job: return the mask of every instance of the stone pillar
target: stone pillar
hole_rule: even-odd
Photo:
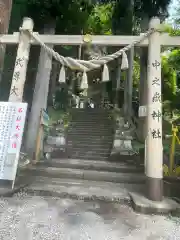
[[[18,50],[17,51],[17,55],[15,63],[14,72],[13,74],[11,87],[9,97],[9,102],[22,102],[23,99],[24,87],[25,82],[26,78],[27,66],[29,58],[30,46],[30,35],[27,33],[23,31],[20,34]],[[24,18],[23,20],[22,29],[25,30],[33,30],[33,24],[34,26],[32,19],[28,18]]]
[[[31,110],[28,121],[28,126],[27,133],[25,141],[25,149],[29,157],[33,159],[35,151],[36,151],[36,142],[38,131],[40,124],[40,120],[41,110],[44,109],[46,110],[47,106],[47,102],[49,87],[50,76],[51,72],[52,62],[52,56],[51,56],[42,48],[41,47],[37,72],[35,85]],[[45,34],[52,34],[52,37],[55,32],[55,26],[54,22],[47,24],[45,24],[44,31]],[[53,48],[53,44],[49,44],[49,47]],[[41,143],[41,151],[42,149],[42,141]]]
[[[162,114],[161,91],[161,56],[160,33],[156,32],[149,37],[148,60],[148,79],[147,86],[148,84],[147,105],[147,128],[146,151],[146,168],[147,184],[146,186],[148,199],[155,201],[161,201],[163,196],[163,166],[162,168],[163,162],[163,157],[162,134]],[[152,18],[149,25],[149,28],[157,28],[161,21],[157,18]]]

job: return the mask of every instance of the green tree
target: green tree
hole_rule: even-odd
[[[133,72],[133,85],[135,89],[138,89],[140,76],[140,67],[139,60],[137,57],[134,61]]]
[[[45,24],[52,20],[56,22],[56,32],[60,33],[69,34],[80,34],[80,33],[84,26],[88,17],[88,16],[91,12],[93,6],[90,1],[86,0],[45,0],[14,0],[14,7],[19,5],[19,7],[23,5],[25,10],[23,11],[23,15],[28,15],[26,16],[32,17],[35,23],[35,29],[42,29],[43,24],[46,23]]]
[[[115,5],[114,7],[112,23],[113,25],[113,33],[117,35],[117,34],[121,35],[124,34],[128,34],[132,32],[133,27],[133,23],[135,19],[133,15],[134,15],[132,7],[132,1],[130,0],[117,0]]]
[[[171,2],[171,0],[155,0],[157,1],[151,0],[137,0],[139,1],[134,1],[134,11],[136,16],[142,18],[145,16],[148,16],[150,18],[156,16],[162,17],[162,19],[165,19],[168,15],[168,7]]]
[[[175,99],[177,91],[176,78],[176,72],[174,68],[172,66],[169,61],[169,57],[167,56],[163,56],[162,59],[162,84],[163,98],[164,102],[166,100],[172,101],[172,103]]]
[[[110,3],[106,4],[99,4],[95,5],[91,13],[88,18],[86,27],[85,31],[91,34],[98,34],[107,35],[112,34],[112,18],[114,5],[113,3]]]
[[[113,32],[116,34],[125,34],[131,32],[133,29],[135,34],[139,28],[140,20],[144,19],[145,18],[150,18],[154,16],[159,16],[163,20],[168,16],[168,12],[167,9],[171,1],[171,0],[137,0],[139,1],[133,0],[102,0],[99,2],[111,2],[109,3],[115,2],[114,10],[113,15]]]

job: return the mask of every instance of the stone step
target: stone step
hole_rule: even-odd
[[[84,141],[82,142],[81,140],[77,141],[69,141],[71,140],[67,141],[67,146],[70,147],[74,147],[78,146],[83,147],[100,148],[102,147],[103,148],[107,148],[107,145],[108,145],[112,145],[112,141],[109,141],[109,144],[108,142],[106,146],[104,143],[104,142],[99,141],[97,142],[90,142],[92,143],[88,142],[84,142]]]
[[[95,139],[97,140],[93,139],[79,139],[79,138],[77,139],[67,138],[66,142],[67,148],[68,146],[70,147],[73,145],[71,144],[78,145],[78,143],[81,147],[83,143],[85,145],[93,148],[95,145],[100,146],[108,146],[112,145],[112,143],[113,141],[109,139],[110,140],[106,140],[98,139],[100,140]]]
[[[88,155],[82,154],[74,154],[74,153],[72,154],[68,153],[68,158],[71,159],[83,159],[96,160],[98,159],[100,161],[104,161],[108,160],[109,156],[109,154],[108,152],[107,156],[98,156],[97,154],[95,155],[91,155],[93,154],[86,156]]]
[[[109,132],[100,131],[96,130],[96,131],[91,130],[87,130],[85,129],[81,131],[78,131],[78,129],[76,130],[75,128],[73,129],[69,131],[68,130],[66,136],[67,134],[67,136],[71,134],[73,134],[71,135],[77,134],[81,136],[85,136],[89,135],[88,136],[93,138],[94,137],[99,136],[99,135],[103,137],[103,136],[106,137],[113,137],[114,133],[113,135],[113,131]]]
[[[80,124],[85,125],[83,124],[88,125],[94,125],[92,126],[100,125],[105,126],[105,125],[109,126],[107,125],[112,125],[112,121],[108,121],[107,119],[107,121],[103,119],[93,119],[95,120],[90,119],[86,119],[82,118],[83,119],[75,119],[73,120],[72,118],[71,123],[73,123],[78,125],[82,125]]]
[[[88,111],[81,111],[71,112],[71,116],[83,115],[85,116],[89,115],[87,116],[104,116],[108,117],[110,115],[111,116],[112,115],[111,112],[103,112],[99,110],[95,111],[90,111],[92,112]]]
[[[90,142],[86,141],[86,142],[80,140],[82,139],[76,139],[78,140],[71,141],[67,141],[67,145],[70,147],[77,147],[75,146],[80,147],[94,149],[99,149],[97,148],[101,149],[104,148],[102,149],[106,149],[107,146],[112,145],[112,141],[105,141],[101,140],[93,142],[89,141]]]
[[[50,196],[64,198],[82,199],[87,200],[101,200],[109,202],[129,203],[130,199],[129,192],[135,191],[141,193],[144,189],[144,184],[126,184],[122,183],[120,184],[107,182],[103,183],[103,182],[90,181],[74,179],[62,179],[52,178],[50,179],[46,177],[38,177],[34,179],[34,183],[24,189],[28,194],[42,196]]]
[[[89,119],[101,119],[110,120],[108,121],[113,120],[113,116],[111,114],[107,115],[109,114],[99,114],[101,115],[97,114],[89,114],[83,113],[83,114],[81,113],[77,113],[79,114],[75,114],[71,115],[71,119],[78,119],[82,118]]]
[[[111,120],[107,118],[98,118],[86,117],[82,116],[82,117],[79,116],[75,118],[71,118],[71,122],[78,123],[82,123],[80,122],[85,123],[89,123],[96,124],[94,123],[105,124],[103,125],[107,124],[108,125],[113,123],[113,120]]]
[[[73,124],[69,125],[68,129],[72,129],[76,128],[80,130],[88,129],[89,130],[98,131],[96,130],[103,131],[109,131],[113,130],[113,127],[112,126],[104,125],[105,126],[96,125],[92,126],[94,125],[88,125],[84,124],[80,125],[82,124],[76,125],[77,124]]]
[[[44,162],[44,161],[39,164],[45,165],[49,167],[60,168],[67,168],[78,169],[91,170],[102,171],[127,173],[143,173],[144,171],[144,167],[138,167],[132,164],[128,165],[125,163],[113,162],[93,160],[89,160],[67,159],[51,159],[51,160]]]
[[[67,133],[76,132],[80,132],[82,135],[83,133],[86,134],[93,133],[97,134],[106,135],[108,134],[111,135],[115,132],[114,129],[110,128],[112,129],[106,129],[106,127],[103,131],[103,129],[98,129],[98,127],[96,127],[96,129],[91,128],[87,128],[84,126],[85,127],[78,128],[74,127],[70,127],[67,129]]]
[[[96,122],[96,124],[94,123],[88,123],[84,122],[82,123],[70,123],[68,127],[69,128],[73,128],[84,129],[84,128],[96,130],[98,129],[101,130],[109,130],[113,129],[113,128],[112,124],[110,124],[100,125],[100,124]]]
[[[62,158],[64,158],[62,159],[67,158],[68,158],[68,152],[67,151],[63,152],[56,148],[54,149],[53,150],[50,154],[51,158],[59,158],[57,159]]]
[[[72,120],[73,119],[77,119],[76,118],[80,119],[80,117],[83,118],[89,119],[87,118],[91,119],[95,119],[95,118],[99,119],[103,119],[112,120],[113,118],[113,117],[110,113],[109,115],[107,114],[99,114],[101,115],[97,114],[91,114],[81,113],[77,113],[79,114],[75,114],[71,115]]]
[[[71,159],[71,158],[76,159],[86,159],[95,160],[97,159],[101,161],[102,160],[106,161],[107,159],[108,161],[109,153],[103,154],[105,155],[95,153],[87,154],[80,152],[76,153],[78,152],[68,152],[68,158]]]
[[[89,116],[93,115],[102,116],[100,115],[104,116],[113,115],[111,113],[113,112],[109,111],[102,111],[99,109],[98,109],[95,111],[88,111],[90,110],[86,111],[82,109],[83,110],[75,111],[71,111],[71,115],[73,116],[74,115],[80,114],[84,115],[82,114],[87,115],[91,115]]]
[[[112,130],[107,130],[109,131],[105,130],[106,131],[95,129],[97,130],[89,129],[85,129],[87,128],[82,129],[72,128],[74,129],[69,129],[67,132],[67,136],[68,134],[72,134],[79,133],[80,135],[91,134],[93,136],[99,135],[106,136],[112,136],[114,131]]]
[[[111,110],[103,108],[83,108],[85,109],[81,108],[73,108],[72,107],[71,112],[77,112],[75,111],[79,112],[81,111],[94,112],[111,112]]]
[[[81,115],[81,116],[85,116],[86,117],[87,116],[92,117],[96,116],[97,117],[104,117],[108,118],[108,117],[113,115],[109,112],[97,112],[99,111],[95,112],[86,112],[88,111],[84,112],[80,111],[80,112],[71,113],[72,118],[73,117],[76,117],[77,115],[77,117]]]
[[[88,151],[92,150],[95,151],[101,150],[105,151],[107,149],[112,148],[112,143],[108,143],[104,144],[100,143],[96,146],[90,143],[90,142],[88,143],[87,141],[87,144],[83,142],[77,142],[72,143],[68,143],[66,144],[66,148],[70,150],[75,149],[79,150],[84,149]]]
[[[113,136],[104,136],[106,137],[99,135],[101,136],[92,136],[94,137],[87,135],[80,135],[80,137],[77,133],[77,135],[67,135],[66,140],[67,144],[68,142],[73,143],[73,142],[76,143],[81,142],[82,144],[82,142],[86,143],[90,144],[88,143],[93,143],[93,145],[96,144],[108,144],[113,142]]]
[[[94,119],[86,118],[88,119],[82,118],[78,119],[71,119],[71,123],[78,124],[76,125],[85,124],[83,123],[88,124],[96,125],[98,124],[103,126],[104,124],[104,126],[107,125],[113,125],[113,121],[112,120],[104,119]]]
[[[87,113],[91,114],[95,113],[93,114],[99,114],[97,115],[102,114],[107,114],[111,113],[111,110],[99,108],[94,109],[96,108],[92,109],[93,108],[89,109],[77,108],[75,108],[71,110],[71,113],[76,113],[74,114],[79,113],[84,113],[89,114]]]
[[[103,124],[96,122],[97,123],[88,122],[90,123],[85,122],[77,123],[71,122],[68,127],[71,128],[71,127],[76,128],[80,128],[82,129],[86,127],[87,129],[91,129],[95,130],[99,128],[101,130],[107,130],[105,129],[109,130],[113,129],[113,125],[111,123],[109,124],[105,124],[101,125]]]
[[[99,153],[107,152],[108,149],[108,151],[111,150],[111,144],[106,144],[106,149],[103,144],[100,148],[95,148],[93,145],[92,147],[89,143],[89,147],[87,146],[88,147],[83,147],[79,145],[74,146],[72,147],[68,146],[67,149],[75,151],[81,151],[85,153],[88,152],[88,153],[92,152]]]
[[[89,128],[83,127],[85,128],[81,128],[71,127],[73,128],[68,128],[67,133],[67,134],[70,133],[74,133],[87,134],[91,133],[97,135],[97,134],[104,135],[111,135],[115,132],[114,131],[113,129],[100,129],[96,128],[96,129]]]
[[[75,149],[74,150],[92,151],[95,152],[99,153],[97,152],[102,152],[103,150],[103,152],[108,150],[109,152],[109,148],[110,150],[112,146],[110,145],[112,144],[108,144],[104,145],[105,144],[100,145],[100,144],[96,146],[96,145],[87,144],[86,146],[83,142],[81,143],[73,144],[69,144],[67,145],[67,149],[71,150]]]
[[[104,148],[106,145],[106,147],[112,145],[113,141],[112,139],[105,140],[101,139],[92,139],[92,138],[88,140],[88,137],[87,139],[83,138],[79,138],[78,136],[77,140],[74,136],[73,138],[68,137],[68,139],[66,141],[66,145],[70,147],[77,145],[82,146],[87,146],[92,147],[92,148],[96,146],[96,145]]]
[[[102,114],[96,114],[98,113],[94,114],[96,113],[93,114],[83,113],[79,112],[81,113],[71,114],[72,118],[77,118],[81,116],[82,117],[88,118],[86,117],[93,118],[103,118],[111,120],[112,114],[106,114],[108,113]]]
[[[105,114],[103,115],[111,114],[111,111],[110,110],[100,109],[101,108],[97,109],[79,109],[81,108],[77,109],[78,108],[74,109],[72,110],[74,111],[71,111],[72,116],[74,114],[78,114],[76,113],[81,114],[79,113],[86,114],[90,114],[90,115],[94,114],[98,115],[102,115]]]
[[[107,147],[111,147],[112,145],[112,141],[94,141],[93,145],[92,143],[89,139],[89,141],[84,141],[82,138],[81,140],[77,139],[77,142],[74,138],[74,141],[72,140],[67,141],[66,144],[67,148],[72,149],[72,148],[76,148],[77,147],[81,149],[85,148],[92,149],[92,150],[95,149],[99,148],[100,149],[106,149]],[[95,145],[96,144],[98,145]]]
[[[90,117],[94,118],[92,117],[102,118],[111,119],[112,115],[112,114],[107,113],[103,113],[99,114],[96,113],[92,114],[94,113],[89,113],[85,112],[85,113],[80,112],[80,113],[71,114],[72,119],[73,118],[77,118],[76,117],[78,118],[79,116],[84,117],[88,118],[86,117],[92,118]]]
[[[96,145],[98,146],[93,145],[91,142],[87,142],[81,141],[83,142],[76,142],[70,143],[72,142],[67,142],[66,146],[67,150],[68,148],[69,150],[78,148],[79,149],[87,149],[87,151],[93,150],[96,151],[96,149],[100,149],[104,151],[105,150],[108,148],[108,149],[111,148],[112,148],[112,142],[106,143],[107,144],[101,143],[100,142]]]
[[[64,168],[43,167],[41,166],[33,166],[29,169],[24,170],[28,177],[28,174],[34,176],[40,176],[52,178],[69,178],[85,180],[102,181],[120,183],[142,183],[146,180],[144,174],[129,173],[125,173],[109,172],[105,171],[85,170],[80,169]]]
[[[85,146],[93,148],[96,146],[98,147],[99,145],[100,149],[102,146],[103,148],[108,146],[112,145],[113,141],[109,139],[110,140],[95,139],[91,139],[87,140],[89,139],[79,138],[75,139],[75,137],[73,138],[68,138],[66,142],[66,145],[70,147],[78,145],[78,146],[82,146],[86,147]]]
[[[72,152],[70,153],[74,155],[75,154],[79,155],[78,154],[86,156],[90,155],[91,156],[95,156],[95,155],[99,157],[100,156],[107,156],[107,153],[108,155],[111,149],[111,147],[107,147],[106,151],[105,149],[91,149],[90,147],[88,148],[75,147],[73,148],[68,148],[68,152]]]
[[[93,136],[88,137],[88,135],[84,136],[85,135],[80,135],[80,137],[77,133],[77,135],[68,135],[66,139],[66,142],[75,143],[80,143],[78,142],[82,143],[84,143],[82,142],[87,143],[91,145],[92,142],[94,146],[95,144],[99,145],[98,144],[100,145],[109,144],[113,142],[113,138],[111,137],[105,136],[101,137],[103,136],[97,136],[91,137]]]
[[[112,125],[113,123],[112,121],[101,119],[86,119],[83,118],[79,119],[71,119],[71,123],[78,124],[76,125],[84,124],[91,125],[91,124],[95,126],[96,125],[103,125],[101,126],[106,125]]]
[[[67,139],[73,138],[72,139],[72,141],[75,136],[75,139],[79,140],[83,139],[81,140],[89,139],[89,141],[95,140],[96,142],[96,140],[99,141],[99,140],[103,141],[106,140],[104,141],[108,140],[112,141],[113,137],[112,135],[103,136],[102,134],[100,135],[90,135],[90,133],[88,134],[78,134],[78,132],[76,133],[71,133],[73,134],[69,133],[67,135]]]

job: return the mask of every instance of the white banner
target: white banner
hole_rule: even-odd
[[[13,181],[15,180],[18,163],[23,134],[26,115],[27,107],[27,103],[9,102],[0,102],[0,179]]]

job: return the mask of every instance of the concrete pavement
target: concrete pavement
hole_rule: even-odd
[[[158,216],[138,214],[133,211],[131,207],[123,205],[111,203],[77,201],[73,200],[46,197],[46,198],[18,194],[12,198],[0,198],[0,239],[7,240],[47,240],[118,240],[122,239],[129,240],[156,240],[160,239],[169,240],[176,240],[180,239],[180,219],[168,216]]]

